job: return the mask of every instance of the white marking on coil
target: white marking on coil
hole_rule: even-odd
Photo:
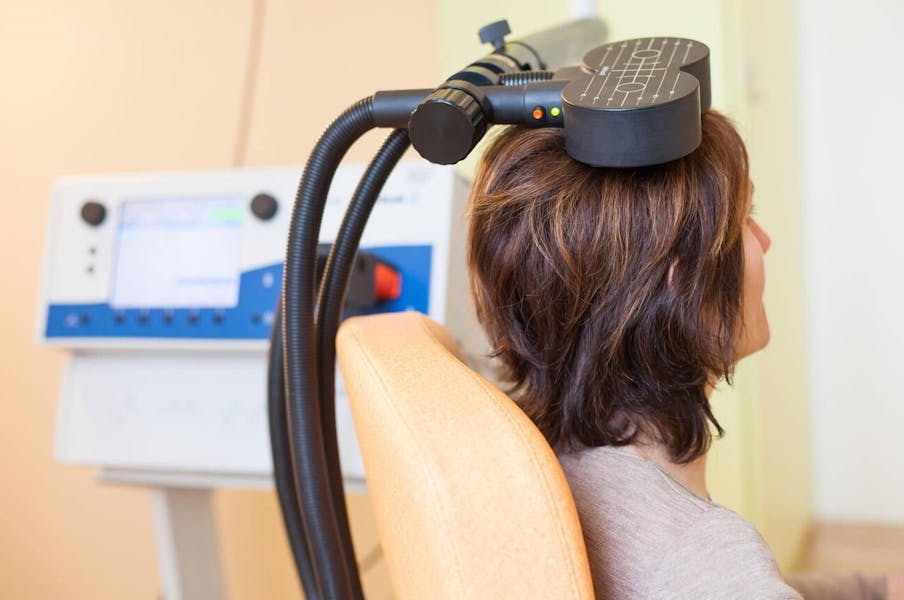
[[[634,74],[632,81],[632,83],[636,83],[636,80],[639,75],[641,70],[643,70],[645,59],[641,57],[641,62],[639,66],[637,68]]]
[[[608,66],[604,67],[605,61],[611,51],[612,46],[608,46],[597,68],[600,69],[600,75],[607,74],[603,71],[608,71]],[[594,73],[588,83],[584,91],[580,96],[581,100],[585,97],[588,91],[596,77],[597,73],[595,70]]]
[[[598,66],[598,69],[601,69],[604,65],[606,59],[611,51],[612,47],[611,45],[606,48],[606,51]]]
[[[670,67],[677,51],[678,46],[680,43],[680,41],[676,41],[674,48],[673,46],[673,51],[668,62],[667,67]]]
[[[656,92],[653,96],[653,104],[655,101],[658,97],[665,79],[665,73],[663,73],[658,86]],[[676,40],[673,51],[667,64],[667,68],[671,66],[672,62],[677,51],[677,49],[680,44],[680,40]],[[674,87],[672,93],[674,93]],[[677,85],[677,78],[676,83]]]
[[[611,73],[611,68],[607,73],[602,85],[599,91],[596,95],[593,100],[593,104],[595,104],[606,85],[606,84]],[[620,45],[620,49],[614,61],[613,66],[617,66],[624,49],[628,44],[624,43]]]
[[[643,68],[642,70],[647,71],[664,71],[669,70],[665,68],[659,67],[648,66]],[[612,69],[612,72],[620,73],[625,72],[632,72],[638,67],[631,67],[633,68],[621,69]],[[640,75],[643,76],[650,77],[654,75]],[[659,62],[655,63],[651,63],[651,65],[660,64]]]

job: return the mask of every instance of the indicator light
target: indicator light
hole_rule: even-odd
[[[561,109],[557,106],[553,106],[550,110],[550,115],[554,117],[558,117],[561,113]]]
[[[532,116],[535,120],[539,120],[543,118],[544,116],[544,110],[542,107],[538,106],[534,107],[532,112]]]

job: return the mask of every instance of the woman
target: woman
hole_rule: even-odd
[[[557,451],[579,510],[597,595],[610,600],[652,598],[800,598],[887,598],[886,579],[854,575],[795,581],[796,590],[782,580],[768,546],[748,521],[710,500],[705,481],[706,454],[714,431],[723,433],[708,403],[710,394],[720,377],[730,382],[734,363],[768,344],[769,328],[762,300],[764,285],[763,257],[771,242],[752,216],[752,192],[744,144],[729,121],[713,110],[704,115],[702,145],[691,155],[664,165],[633,169],[594,168],[576,162],[565,153],[562,130],[509,128],[496,138],[483,156],[472,191],[468,249],[472,283],[479,315],[514,396]]]

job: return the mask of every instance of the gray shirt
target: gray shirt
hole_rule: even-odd
[[[753,525],[731,510],[696,496],[651,462],[622,449],[609,447],[599,447],[561,455],[559,459],[572,490],[582,526],[597,597],[609,600],[714,599],[754,598],[765,600],[800,600],[802,595],[783,580],[771,551]],[[869,590],[860,591],[849,586],[866,584],[856,576],[848,585],[841,580],[819,581],[819,585],[827,585],[828,592],[811,595],[805,580],[801,587],[809,599],[848,598],[875,598]]]

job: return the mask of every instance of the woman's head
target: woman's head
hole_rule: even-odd
[[[736,360],[768,343],[768,330],[762,305],[762,257],[769,240],[749,217],[751,189],[744,143],[726,118],[712,111],[704,115],[702,145],[689,156],[663,165],[634,169],[595,168],[576,162],[566,154],[561,129],[509,128],[495,138],[482,158],[471,196],[468,251],[472,286],[480,319],[516,398],[554,446],[561,448],[625,444],[648,439],[665,444],[674,460],[690,461],[707,451],[711,424],[722,432],[710,409],[707,390],[719,376],[729,377]]]

